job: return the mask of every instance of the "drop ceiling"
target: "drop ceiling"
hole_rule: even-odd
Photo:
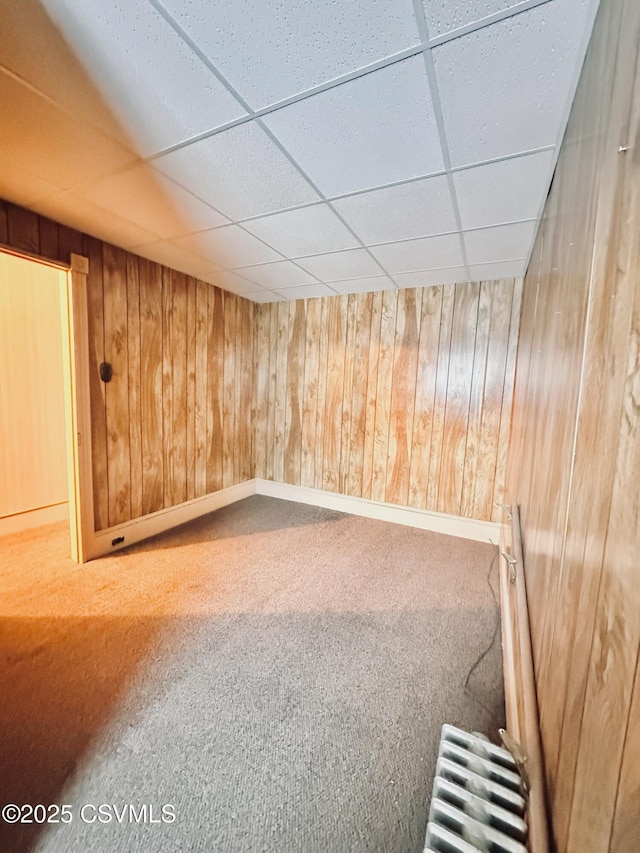
[[[524,274],[596,11],[597,0],[213,0],[0,0],[0,195],[61,222],[258,302],[489,279]]]

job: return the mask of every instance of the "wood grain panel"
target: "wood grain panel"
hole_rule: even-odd
[[[142,515],[155,512],[164,507],[163,425],[163,362],[162,331],[163,327],[162,288],[157,286],[158,267],[152,262],[141,258],[139,262],[140,302],[140,351],[142,376],[140,402],[143,417],[141,422],[142,430]]]
[[[223,401],[224,385],[223,376],[225,332],[224,323],[223,293],[216,288],[209,288],[208,297],[208,335],[207,356],[208,360],[207,375],[208,398],[207,405],[207,493],[214,492],[223,488]]]
[[[399,292],[396,323],[387,463],[387,478],[385,496],[387,502],[408,505],[409,496],[410,458],[412,442],[413,419],[415,402],[419,336],[418,319],[421,310],[422,290],[406,289]]]
[[[408,505],[420,509],[425,509],[428,488],[429,464],[437,371],[440,318],[442,306],[442,287],[431,287],[424,290],[422,299],[419,331],[418,355],[412,436]]]
[[[306,325],[303,331],[305,343],[304,378],[303,384],[302,407],[301,466],[300,481],[301,485],[311,488],[315,486],[316,433],[318,406],[319,365],[320,361],[320,328],[322,313],[322,302],[318,299],[308,299],[306,307]]]
[[[296,300],[289,303],[289,336],[287,348],[287,376],[285,414],[285,434],[284,479],[288,482],[301,482],[302,429],[302,393],[304,386],[304,366],[305,348],[304,331],[306,324],[306,305],[304,300]]]
[[[440,490],[444,512],[459,513],[465,462],[466,430],[472,386],[475,392],[473,462],[466,470],[470,512],[488,520],[492,515],[500,436],[507,438],[512,399],[502,406],[503,391],[512,389],[513,377],[504,375],[507,369],[513,371],[520,301],[513,298],[515,284],[512,279],[483,285],[485,313],[474,375],[475,320],[478,309],[480,285],[460,288],[456,332],[452,340],[455,287],[435,287],[361,294],[263,306],[255,340],[264,339],[265,357],[257,361],[255,411],[263,414],[254,427],[255,440],[273,430],[274,442],[283,424],[281,400],[286,412],[284,449],[273,454],[273,469],[269,470],[269,441],[267,437],[267,478],[403,505],[436,509],[439,491],[438,481],[458,450],[448,447],[444,421],[451,389],[467,389],[449,408],[449,428],[457,404],[464,427],[458,437],[462,452],[454,505],[446,483]],[[299,443],[297,413],[301,416]],[[450,364],[457,359],[450,379]]]
[[[129,436],[131,517],[140,517],[143,513],[142,419],[141,398],[141,341],[140,318],[140,287],[138,259],[135,255],[126,255],[127,327],[128,380],[129,426]]]
[[[253,374],[255,378],[253,386],[254,399],[253,416],[253,454],[254,476],[263,478],[267,477],[267,428],[268,406],[268,385],[270,373],[269,357],[270,353],[269,338],[271,306],[267,305],[256,305],[254,331],[254,365]]]
[[[88,294],[89,363],[95,522],[97,531],[223,487],[223,449],[227,447],[227,486],[252,476],[253,303],[228,294],[233,307],[224,323],[224,292],[4,201],[0,200],[0,242],[68,264],[70,252],[89,257]],[[107,385],[100,380],[99,365],[106,360],[114,365],[114,378]],[[222,413],[226,376],[231,417],[223,424]],[[225,338],[227,342],[227,371],[225,375]]]
[[[639,357],[640,337],[640,199],[638,46],[640,42],[640,6],[630,0],[606,0],[601,4],[524,288],[508,479],[509,500],[520,503],[542,739],[555,845],[561,851],[632,851],[640,844],[638,733],[637,667],[640,642],[640,594],[637,582],[640,475]]]
[[[355,295],[355,319],[353,323],[353,359],[349,425],[347,457],[348,463],[347,476],[344,493],[355,496],[362,496],[365,439],[368,392],[368,360],[370,345],[373,293],[363,293]]]
[[[113,367],[113,378],[106,386],[107,461],[108,495],[108,522],[110,526],[129,520],[131,515],[130,426],[129,428],[127,305],[126,253],[105,243],[103,251],[105,350],[105,358]]]
[[[196,281],[196,312],[195,365],[195,392],[194,409],[195,427],[194,431],[195,437],[194,481],[196,498],[207,494],[207,411],[208,389],[208,293],[210,286],[200,281]]]

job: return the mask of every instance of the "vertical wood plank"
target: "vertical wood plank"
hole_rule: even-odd
[[[142,513],[147,514],[161,510],[164,504],[163,427],[163,298],[162,269],[151,261],[139,258],[140,300],[140,349],[141,381],[140,404],[142,415],[141,425],[142,465]]]
[[[57,223],[45,217],[38,216],[39,240],[39,249],[42,256],[54,260],[59,260],[61,257],[59,249],[59,228]],[[91,241],[96,242],[93,238],[85,238],[81,254],[89,254],[88,246]]]
[[[207,381],[208,389],[207,412],[207,493],[219,491],[223,486],[223,424],[222,403],[224,384],[223,378],[224,358],[224,319],[223,292],[218,288],[212,286],[208,287],[208,306]]]
[[[269,386],[270,366],[269,359],[270,355],[269,336],[271,309],[269,303],[255,306],[255,319],[254,332],[255,336],[254,353],[254,374],[253,378],[255,402],[254,435],[253,455],[254,459],[254,476],[260,478],[267,478],[267,427],[269,408]]]
[[[285,417],[285,439],[284,482],[295,484],[299,484],[301,476],[302,432],[302,408],[301,391],[303,387],[304,375],[306,308],[305,301],[300,299],[289,302],[289,334],[287,350],[287,379]]]
[[[173,465],[171,472],[171,483],[172,505],[176,505],[187,500],[187,278],[185,274],[173,271],[173,306],[172,329],[172,346],[171,350],[173,383],[172,395]]]
[[[391,409],[391,399],[393,376],[393,366],[396,324],[398,305],[398,291],[384,291],[382,298],[381,322],[376,401],[375,430],[371,498],[380,501],[385,500]]]
[[[161,270],[162,280],[162,306],[163,314],[162,337],[162,351],[163,365],[162,369],[163,433],[163,504],[165,508],[173,505],[173,474],[175,465],[174,456],[173,411],[173,304],[174,281],[171,270],[163,266]]]
[[[234,484],[235,441],[234,443],[235,423],[236,349],[237,299],[234,294],[223,292],[224,320],[224,355],[223,378],[222,423],[223,470],[223,488],[230,486]]]
[[[131,519],[131,486],[128,379],[127,301],[126,252],[104,243],[103,249],[105,352],[106,359],[113,366],[113,378],[106,386],[107,462],[108,485],[109,527]]]
[[[320,327],[323,303],[321,299],[316,298],[307,300],[306,311],[304,378],[303,384],[302,407],[301,471],[300,484],[312,489],[315,485],[316,437],[316,430],[318,414],[318,392],[320,348]]]
[[[239,339],[240,389],[238,417],[236,421],[239,466],[237,482],[242,482],[252,478],[252,427],[251,418],[252,412],[253,338],[254,310],[253,303],[244,299],[238,299]]]
[[[275,433],[276,392],[277,380],[277,352],[278,330],[278,303],[270,303],[268,307],[269,317],[269,372],[267,396],[268,404],[266,435],[266,478],[274,481]]]
[[[329,297],[328,310],[328,338],[323,445],[323,471],[322,480],[324,491],[339,492],[340,480],[340,460],[342,429],[344,378],[344,365],[348,303],[348,296]]]
[[[421,308],[416,385],[409,480],[409,506],[421,509],[426,507],[429,476],[429,464],[436,384],[438,357],[438,350],[443,287],[429,287],[424,289]]]
[[[479,285],[475,283],[466,285],[455,285],[454,307],[443,435],[442,458],[438,491],[438,511],[459,515],[461,507],[464,465],[467,442],[472,373],[468,365],[473,364],[479,296]]]
[[[6,203],[8,244],[20,250],[34,254],[39,254],[39,234],[38,215],[32,211],[11,203]]]
[[[350,442],[352,419],[352,398],[354,363],[357,326],[357,294],[349,294],[346,299],[345,320],[345,338],[343,362],[343,377],[342,412],[340,438],[340,460],[338,480],[338,491],[342,494],[346,493],[350,454]]]
[[[83,236],[81,232],[63,225],[59,225],[59,253],[60,259],[67,263],[69,262],[72,253],[78,254],[82,254],[84,249],[83,244]]]
[[[367,371],[367,393],[365,423],[365,433],[363,455],[362,484],[362,498],[371,499],[373,479],[375,446],[375,424],[376,414],[380,340],[382,313],[382,304],[383,292],[379,291],[372,295],[370,338]]]
[[[274,406],[274,424],[273,477],[276,482],[284,482],[285,428],[287,379],[287,349],[289,334],[289,307],[287,302],[277,303],[276,365],[276,376]]]
[[[208,290],[210,286],[200,280],[195,282],[195,382],[194,417],[195,424],[194,435],[195,446],[194,451],[194,497],[201,497],[207,493],[207,419],[208,373],[207,344],[208,340]]]
[[[322,306],[320,324],[320,334],[318,364],[317,417],[316,434],[315,467],[315,488],[323,489],[324,443],[326,416],[326,396],[329,338],[329,313],[330,299],[321,299]]]
[[[409,499],[410,458],[412,442],[413,418],[415,405],[419,334],[418,329],[418,317],[421,311],[422,290],[404,289],[398,293],[398,302],[393,367],[386,488],[385,501],[406,506]]]
[[[191,500],[196,496],[195,483],[195,458],[196,424],[195,396],[196,392],[196,281],[191,277],[187,277],[186,282],[186,436],[186,500]]]
[[[7,244],[9,243],[8,228],[8,222],[7,205],[9,204],[2,199],[0,199],[0,242]]]
[[[351,414],[348,451],[348,470],[345,493],[354,496],[362,496],[368,389],[368,359],[370,346],[372,307],[372,293],[363,293],[355,295],[355,325],[352,384],[351,389]]]
[[[107,450],[106,391],[106,385],[100,380],[99,367],[105,360],[105,349],[103,267],[103,247],[101,242],[93,238],[86,238],[86,249],[89,262],[89,271],[87,279],[88,313],[89,365],[91,420],[94,521],[96,531],[105,530],[109,525]]]
[[[142,423],[143,411],[141,407],[141,361],[140,338],[140,290],[138,257],[127,253],[126,260],[127,327],[128,374],[129,436],[130,472],[131,518],[139,518],[143,513],[143,476],[142,453]]]
[[[431,441],[429,464],[429,474],[426,510],[437,511],[440,504],[439,486],[441,478],[444,436],[444,425],[447,401],[447,392],[455,289],[452,285],[443,288],[438,345],[438,352],[434,410],[432,422]]]

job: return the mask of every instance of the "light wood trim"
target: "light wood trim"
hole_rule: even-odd
[[[548,821],[545,804],[545,787],[540,733],[527,602],[527,596],[518,506],[506,508],[511,516],[501,530],[501,550],[515,558],[515,583],[511,582],[509,566],[500,554],[500,592],[507,731],[524,749],[527,755],[525,767],[530,785],[528,811],[529,833],[529,848],[532,853],[549,853]]]
[[[72,253],[66,288],[67,336],[70,401],[69,410],[72,428],[67,430],[68,438],[68,459],[73,462],[69,467],[69,508],[71,535],[72,558],[82,564],[88,559],[87,546],[94,531],[91,424],[89,374],[89,352],[87,306],[87,286],[88,260]]]

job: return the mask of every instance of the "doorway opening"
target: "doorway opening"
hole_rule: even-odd
[[[67,519],[70,525],[71,557],[78,562],[84,562],[81,509],[80,433],[79,424],[83,414],[78,408],[88,408],[88,397],[84,396],[78,382],[78,331],[86,333],[86,274],[78,276],[74,271],[86,259],[73,257],[71,267],[4,250],[0,251],[0,534],[12,533]]]

